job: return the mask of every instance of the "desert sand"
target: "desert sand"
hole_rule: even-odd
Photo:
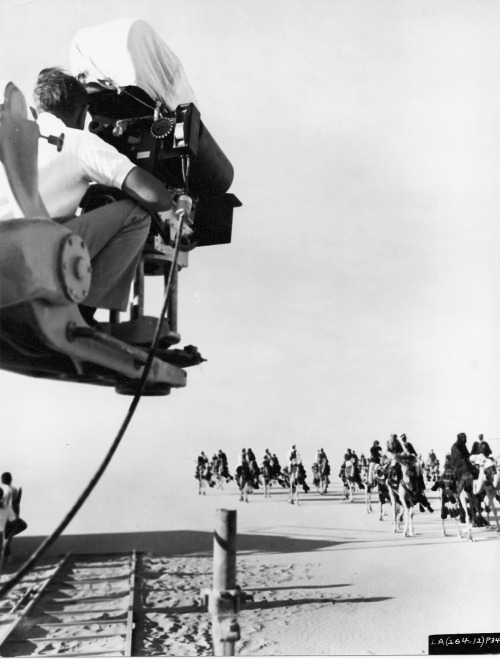
[[[64,535],[54,547],[54,552],[113,553],[135,549],[142,553],[139,574],[142,604],[135,642],[136,656],[202,656],[211,654],[209,614],[198,606],[202,590],[211,586],[213,529],[217,509],[236,509],[238,529],[237,548],[238,585],[253,599],[243,603],[239,618],[242,639],[236,643],[236,655],[406,655],[427,654],[430,634],[497,633],[500,608],[497,579],[500,536],[494,529],[474,529],[474,542],[456,536],[455,524],[448,522],[448,536],[443,538],[436,494],[429,492],[436,513],[415,513],[415,537],[406,538],[392,532],[389,505],[383,522],[379,520],[378,510],[368,515],[362,491],[356,494],[353,504],[343,500],[339,482],[334,482],[326,496],[312,492],[301,496],[299,507],[288,503],[286,491],[274,486],[271,498],[266,499],[262,490],[254,491],[248,503],[241,502],[233,482],[223,490],[209,489],[206,496],[198,496],[196,480],[184,481],[182,494],[171,507],[164,510],[167,530],[152,532]],[[16,539],[15,552],[18,558],[39,540],[28,537]]]

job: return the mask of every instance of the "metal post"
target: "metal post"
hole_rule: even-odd
[[[209,610],[212,616],[212,632],[214,656],[234,656],[235,650],[235,643],[240,637],[237,615],[240,601],[239,592],[236,585],[236,510],[230,510],[218,509],[214,534],[213,573],[213,588],[209,597]]]

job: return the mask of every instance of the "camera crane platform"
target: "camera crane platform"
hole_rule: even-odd
[[[178,272],[188,265],[188,254],[194,247],[231,242],[232,210],[241,204],[235,195],[225,193],[232,181],[232,167],[204,126],[194,105],[188,104],[167,115],[158,108],[146,117],[141,103],[141,117],[134,117],[134,108],[126,110],[126,117],[112,115],[122,111],[116,92],[93,90],[91,106],[93,120],[90,129],[114,144],[135,162],[151,171],[167,185],[173,184],[194,201],[193,230],[188,239],[177,236],[178,218],[156,222],[148,238],[136,277],[129,321],[121,322],[118,314],[111,312],[109,321],[99,329],[90,327],[81,316],[78,305],[84,302],[91,280],[90,256],[82,239],[49,217],[38,191],[37,154],[39,137],[45,137],[58,149],[64,148],[64,136],[40,136],[37,123],[28,119],[24,96],[12,82],[0,91],[0,185],[7,198],[0,198],[0,203],[15,209],[14,219],[0,221],[0,368],[28,376],[114,387],[118,393],[135,394],[148,358],[147,346],[156,320],[144,315],[144,276],[163,275],[171,294],[160,340],[146,380],[143,395],[167,395],[172,388],[185,387],[187,378],[185,368],[205,361],[195,347],[173,348],[180,340],[177,325]],[[82,204],[83,212],[120,197],[121,191],[91,186]]]

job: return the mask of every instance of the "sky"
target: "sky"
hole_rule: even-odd
[[[47,65],[69,66],[69,46],[77,30],[118,18],[140,18],[151,23],[180,59],[199,102],[202,120],[236,169],[231,190],[244,204],[234,212],[232,244],[199,248],[190,253],[190,266],[180,274],[179,329],[183,345],[195,344],[208,362],[188,370],[188,385],[164,398],[143,399],[114,462],[71,529],[101,531],[104,493],[116,493],[112,511],[126,517],[140,480],[164,489],[173,465],[183,464],[189,478],[198,452],[224,449],[233,465],[242,448],[250,445],[259,457],[267,447],[283,457],[293,442],[309,465],[319,447],[324,448],[333,464],[339,464],[347,446],[366,454],[376,438],[384,445],[391,433],[404,433],[424,457],[432,447],[443,458],[459,432],[467,432],[470,444],[482,432],[500,454],[499,296],[500,126],[500,90],[499,1],[487,0],[139,0],[67,2],[48,0],[0,0],[0,79],[15,81],[29,100],[36,74]],[[0,376],[2,471],[8,468],[25,488],[33,532],[49,532],[79,493],[116,434],[131,401],[108,388],[35,380],[1,371]],[[147,311],[155,316],[163,301],[157,281],[147,281]]]

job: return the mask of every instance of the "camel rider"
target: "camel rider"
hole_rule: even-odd
[[[491,449],[486,441],[482,441],[483,435],[479,435],[480,442],[475,442],[471,450],[470,461],[476,466],[483,470],[484,478],[485,481],[493,485],[493,479],[496,472],[496,466],[491,454]]]
[[[281,474],[281,466],[277,457],[276,454],[272,454],[271,463],[273,475],[276,479],[277,478],[282,475]]]
[[[347,453],[353,465],[354,473],[354,479],[360,490],[361,489],[365,489],[364,485],[361,480],[361,477],[358,464],[359,459],[355,452],[348,448]]]
[[[209,460],[205,453],[202,451],[198,457],[197,460],[197,467],[195,473],[195,478],[197,479],[203,474],[206,467],[208,466]]]
[[[464,474],[468,472],[473,475],[477,475],[477,468],[471,464],[469,451],[466,445],[467,438],[465,433],[458,433],[456,442],[452,445],[450,453],[450,465],[455,471],[457,480]]]
[[[487,441],[484,440],[484,437],[482,433],[478,436],[480,443],[479,452],[483,454],[488,457],[491,457],[492,451]]]
[[[246,450],[246,460],[247,462],[253,477],[253,486],[256,490],[259,488],[260,478],[260,469],[257,463],[255,455],[252,449],[250,448]]]
[[[368,484],[373,486],[374,480],[374,476],[376,469],[376,465],[380,464],[381,459],[382,449],[378,440],[374,440],[373,444],[370,449],[370,457],[368,471]]]
[[[407,439],[406,434],[404,434],[404,433],[400,435],[400,439],[403,449],[403,451],[416,457],[417,453],[413,446]]]
[[[317,458],[318,462],[322,460],[328,460],[323,448],[320,448],[318,451]]]
[[[401,477],[401,467],[397,458],[404,453],[403,447],[396,434],[391,434],[387,443],[386,454],[389,460],[388,480],[394,480],[396,483]]]
[[[321,448],[318,454],[318,460],[324,461],[325,465],[324,470],[324,476],[328,477],[330,475],[331,471],[330,464],[325,452],[323,448]]]
[[[405,452],[401,443],[398,439],[396,434],[391,434],[389,439],[387,443],[387,447],[386,452],[391,461],[391,465],[392,464],[396,463],[395,456],[400,455]]]
[[[198,465],[204,465],[208,464],[209,460],[205,453],[202,451],[197,460]]]
[[[296,444],[293,444],[288,452],[287,457],[288,468],[288,472],[291,473],[291,471],[292,465],[299,461],[300,461],[300,456],[296,448]]]
[[[415,469],[419,483],[420,488],[425,491],[425,483],[423,475],[422,462],[418,458],[417,452],[411,443],[407,439],[406,434],[401,434],[400,438],[403,448],[403,452],[413,456]]]
[[[221,475],[225,478],[232,478],[229,473],[228,466],[227,455],[221,450],[218,451],[218,456],[217,456],[222,466]]]
[[[346,453],[344,456],[344,461],[341,466],[339,476],[342,480],[349,479],[354,477],[354,462],[352,459],[352,453]]]

